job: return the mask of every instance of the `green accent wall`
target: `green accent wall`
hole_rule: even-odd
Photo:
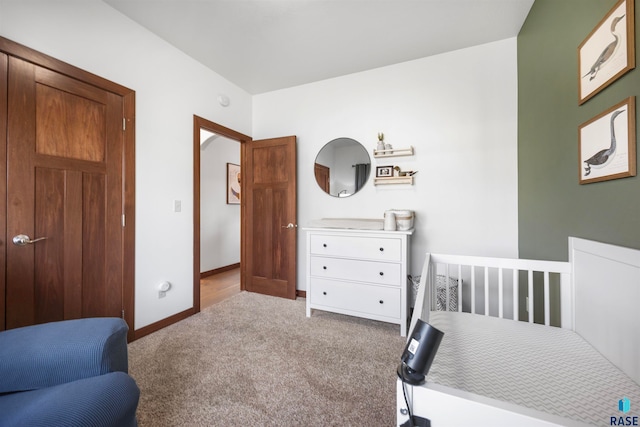
[[[568,235],[640,249],[640,180],[639,176],[579,185],[578,140],[578,126],[631,96],[636,96],[636,110],[640,109],[640,68],[633,69],[582,105],[578,106],[578,59],[577,48],[615,4],[617,0],[536,0],[518,36],[518,142],[519,256],[523,258],[544,259],[566,261],[568,257]],[[640,26],[638,15],[640,6],[636,4],[635,13],[636,29]],[[636,49],[640,49],[640,43],[636,34]]]

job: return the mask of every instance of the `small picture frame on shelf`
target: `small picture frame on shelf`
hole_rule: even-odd
[[[393,166],[377,166],[376,169],[376,177],[380,178],[393,177]]]

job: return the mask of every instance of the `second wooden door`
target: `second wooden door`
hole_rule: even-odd
[[[245,159],[243,170],[243,176],[246,180],[244,188],[246,216],[246,290],[287,298],[296,299],[296,238],[297,234],[296,213],[296,136],[286,137],[253,141],[246,144]]]

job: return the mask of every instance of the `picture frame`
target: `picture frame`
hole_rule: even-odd
[[[377,166],[376,169],[376,177],[378,178],[382,178],[393,177],[393,166]]]
[[[578,145],[579,165],[579,183],[584,184],[634,176],[636,175],[636,145],[635,96],[626,99],[579,126],[579,141]]]
[[[231,163],[227,163],[227,191],[226,204],[240,204],[241,190],[241,170],[240,165],[235,164]]]
[[[635,23],[634,0],[619,0],[578,47],[578,102],[580,106],[629,71],[635,67]]]

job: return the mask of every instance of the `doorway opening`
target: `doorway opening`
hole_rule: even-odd
[[[200,298],[202,310],[218,303],[241,292],[240,279],[240,268],[239,264],[228,269],[224,269],[213,272],[202,272],[200,282],[200,290],[201,294]]]
[[[245,256],[244,245],[244,224],[241,171],[245,149],[244,144],[251,141],[250,137],[200,117],[194,115],[194,268],[193,280],[194,311],[198,312],[203,308],[245,289],[243,262]]]

